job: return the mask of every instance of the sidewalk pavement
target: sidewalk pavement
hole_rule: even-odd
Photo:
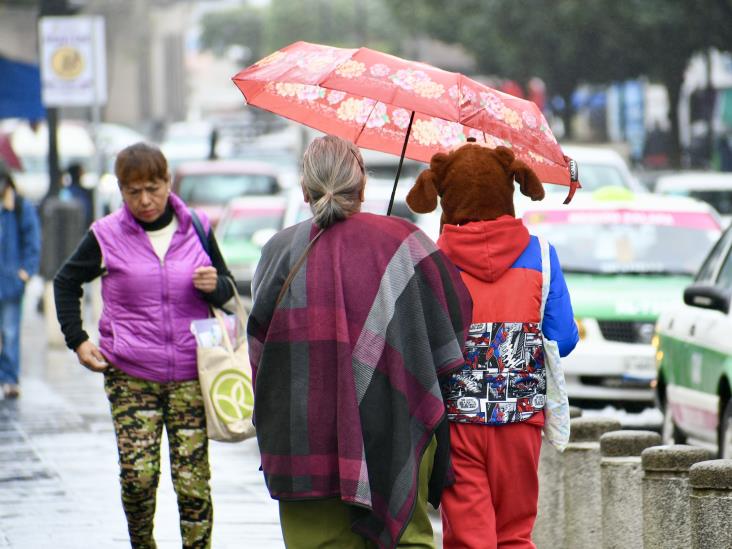
[[[117,452],[108,405],[103,388],[101,375],[92,373],[79,365],[74,354],[66,348],[46,346],[45,320],[34,308],[41,291],[39,281],[34,280],[26,295],[22,331],[21,397],[17,401],[0,400],[0,548],[31,549],[50,547],[57,549],[118,549],[130,546],[119,494]],[[283,549],[277,503],[270,498],[263,482],[256,439],[236,444],[210,442],[211,483],[214,506],[213,549],[231,549],[245,547],[256,549]],[[163,450],[155,525],[155,538],[160,549],[180,548],[181,544],[177,510],[167,454]],[[439,518],[434,514],[433,519],[437,542],[441,547]]]
[[[66,348],[46,348],[45,319],[34,309],[41,285],[36,281],[26,294],[22,332],[21,398],[16,401],[0,400],[0,548],[33,549],[51,547],[58,549],[106,549],[130,547],[120,499],[116,444],[101,375],[92,373],[79,365],[74,354]],[[249,440],[238,444],[210,443],[214,513],[213,548],[223,549],[247,547],[266,549],[284,549],[279,524],[277,502],[270,498],[263,483],[256,440]],[[181,547],[176,505],[167,453],[163,451],[155,526],[155,536],[160,549]]]

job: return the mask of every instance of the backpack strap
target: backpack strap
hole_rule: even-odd
[[[189,208],[189,210],[194,228],[198,236],[202,246],[204,250],[209,257],[211,256],[210,252],[209,241],[204,229],[201,221],[194,209]]]
[[[549,244],[543,236],[538,236],[541,252],[542,276],[542,296],[540,314],[540,329],[543,322],[544,313],[550,289],[551,277],[550,252]]]
[[[25,237],[23,229],[23,219],[24,199],[15,191],[15,200],[14,211],[16,222],[18,238],[19,249],[22,255],[25,246]]]

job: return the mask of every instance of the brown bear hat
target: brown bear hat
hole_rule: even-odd
[[[510,149],[502,146],[492,149],[475,143],[468,143],[448,153],[437,153],[431,158],[430,168],[421,172],[405,201],[415,213],[427,213],[436,210],[438,195],[442,206],[441,229],[444,224],[461,225],[474,221],[492,220],[508,215],[515,217],[513,198],[514,181],[518,182],[521,193],[534,200],[542,200],[545,194],[542,184],[532,169],[521,160],[517,160]]]

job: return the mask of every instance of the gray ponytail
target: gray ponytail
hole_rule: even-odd
[[[360,211],[361,203],[360,196],[365,180],[362,157],[357,147],[351,143],[336,136],[329,135],[312,140],[303,157],[302,185],[310,200],[310,206],[313,213],[315,223],[323,229]]]

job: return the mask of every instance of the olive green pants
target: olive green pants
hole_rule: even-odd
[[[285,544],[288,549],[371,549],[377,546],[362,536],[351,531],[349,507],[338,498],[308,501],[279,501],[281,527]],[[435,549],[432,526],[428,514],[428,485],[432,470],[437,443],[434,437],[425,451],[420,466],[418,481],[418,494],[413,516],[398,543],[398,548]]]
[[[160,450],[163,426],[167,431],[172,478],[177,498],[183,548],[210,548],[213,514],[209,483],[208,442],[204,407],[198,381],[159,383],[134,378],[114,368],[109,368],[105,373],[105,390],[110,404],[118,446],[122,500],[132,547],[136,549],[155,549],[156,545],[153,536],[153,525],[160,468]]]

